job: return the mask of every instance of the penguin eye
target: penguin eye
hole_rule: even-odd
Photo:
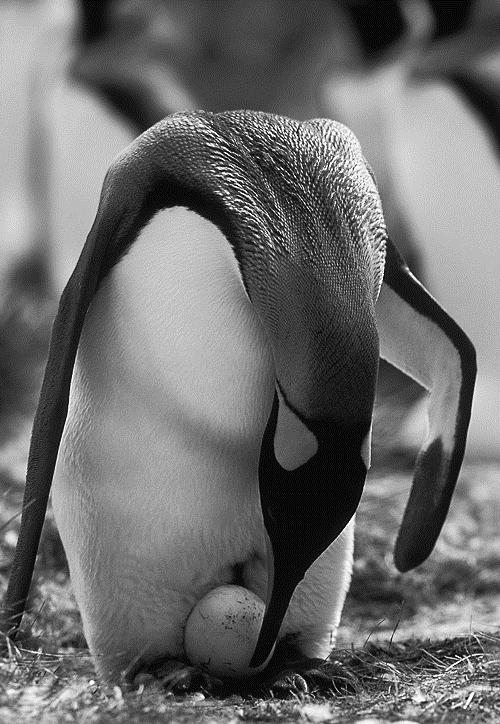
[[[282,468],[288,471],[293,471],[304,464],[318,452],[318,442],[315,436],[293,410],[287,404],[279,388],[277,392],[279,401],[278,416],[274,440],[274,451],[276,459]]]

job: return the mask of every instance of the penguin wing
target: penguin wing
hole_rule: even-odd
[[[500,78],[498,73],[491,73],[476,68],[450,73],[449,80],[460,93],[475,112],[478,117],[484,124],[497,155],[500,155]]]
[[[463,459],[472,403],[476,372],[475,350],[469,339],[412,274],[394,245],[387,240],[384,280],[376,306],[376,314],[381,356],[430,391],[428,435],[417,458],[411,493],[396,542],[394,557],[399,570],[406,571],[422,563],[431,552],[445,519]]]
[[[27,471],[20,530],[2,613],[2,630],[14,635],[20,625],[29,591],[61,438],[65,423],[73,368],[81,332],[87,309],[97,287],[108,240],[114,235],[119,217],[111,208],[109,196],[109,187],[105,184],[98,213],[77,265],[63,293],[53,325],[47,363],[33,426]]]

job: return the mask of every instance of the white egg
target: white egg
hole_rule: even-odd
[[[185,652],[191,663],[200,667],[209,673],[219,677],[246,678],[259,672],[265,667],[275,648],[267,659],[261,666],[254,668],[249,666],[258,638],[265,610],[265,604],[258,596],[243,587],[235,585],[225,585],[214,589],[207,594],[195,605],[186,622],[184,637]]]

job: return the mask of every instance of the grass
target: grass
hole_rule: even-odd
[[[383,721],[404,719],[422,722],[493,722],[500,716],[500,659],[498,655],[500,639],[493,635],[477,634],[435,641],[411,640],[397,643],[389,641],[384,645],[367,644],[364,648],[337,650],[324,669],[337,675],[340,670],[350,686],[345,693],[330,697],[298,696],[290,698],[229,696],[224,698],[212,698],[197,694],[177,698],[156,689],[131,691],[99,685],[95,680],[91,660],[85,651],[67,649],[56,653],[12,647],[0,663],[0,720],[83,721],[87,722],[126,721],[140,722],[173,720],[181,722],[230,721],[317,721],[349,722],[370,717]]]
[[[470,463],[464,467],[445,528],[430,559],[416,570],[401,576],[392,565],[392,547],[410,484],[411,466],[405,457],[378,455],[359,510],[354,574],[336,649],[323,668],[346,684],[329,697],[310,695],[285,699],[269,695],[213,697],[199,695],[175,697],[153,688],[133,691],[98,684],[82,633],[80,618],[73,599],[64,556],[51,514],[47,519],[37,566],[38,587],[28,619],[32,636],[19,647],[10,644],[0,659],[0,721],[156,722],[265,721],[355,722],[361,720],[439,722],[491,722],[500,720],[500,485],[500,463]],[[4,590],[17,536],[30,423],[53,305],[26,296],[10,295],[0,318],[0,373],[4,382],[0,399],[1,431],[0,484],[0,587]]]
[[[495,721],[500,714],[498,688],[500,681],[500,659],[494,655],[499,641],[494,637],[470,636],[424,644],[409,642],[384,646],[367,645],[363,650],[337,651],[331,667],[342,667],[352,686],[350,694],[320,699],[310,696],[287,699],[265,698],[245,698],[235,695],[222,699],[205,698],[201,693],[185,697],[173,697],[157,690],[126,692],[118,687],[102,687],[92,677],[91,663],[85,654],[47,654],[12,648],[1,669],[3,688],[0,706],[0,717],[14,711],[19,715],[49,721],[56,716],[58,721],[164,721],[168,717],[177,721],[322,721],[347,722],[362,718],[409,719],[420,721],[480,722]]]

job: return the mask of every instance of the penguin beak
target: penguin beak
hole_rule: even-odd
[[[354,514],[360,499],[367,471],[362,458],[362,444],[370,429],[371,420],[356,424],[330,420],[316,421],[301,421],[318,442],[315,451],[307,461],[292,470],[288,470],[277,460],[275,443],[279,424],[279,406],[287,404],[283,396],[275,394],[273,405],[262,443],[259,467],[259,480],[262,509],[268,540],[268,592],[266,610],[258,641],[250,665],[256,668],[264,663],[272,650],[295,589],[311,565],[340,534]]]

